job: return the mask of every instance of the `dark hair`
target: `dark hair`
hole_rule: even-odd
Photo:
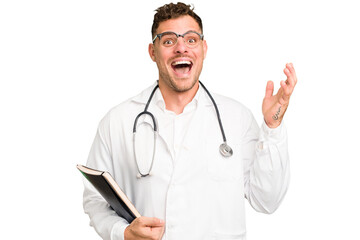
[[[172,3],[168,4],[166,4],[163,6],[156,9],[156,13],[154,16],[153,24],[151,29],[152,37],[155,37],[156,31],[159,26],[160,23],[170,19],[174,19],[183,16],[188,15],[192,17],[198,24],[202,33],[203,33],[203,29],[202,22],[201,18],[193,11],[195,7],[191,7],[191,5],[187,5],[181,2],[179,2],[176,4]]]

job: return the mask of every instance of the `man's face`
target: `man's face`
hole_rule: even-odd
[[[149,53],[151,58],[157,64],[159,72],[159,82],[169,88],[177,92],[184,92],[192,89],[198,80],[202,69],[203,63],[207,50],[207,45],[204,39],[194,48],[189,48],[184,42],[183,38],[179,37],[176,45],[172,47],[165,47],[161,45],[159,39],[157,38],[154,43],[149,45]],[[179,34],[183,34],[191,30],[200,33],[202,33],[198,24],[191,16],[186,15],[175,19],[171,19],[160,23],[156,33],[157,34],[169,31],[174,32]],[[185,64],[179,64],[181,63],[187,63]]]

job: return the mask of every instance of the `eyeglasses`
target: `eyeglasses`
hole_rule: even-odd
[[[198,46],[200,42],[200,40],[203,40],[204,36],[203,34],[198,33],[194,31],[189,31],[183,34],[178,34],[174,32],[164,32],[156,35],[153,40],[153,44],[158,37],[159,41],[160,41],[160,45],[166,47],[172,47],[176,45],[179,37],[183,37],[184,42],[188,48],[194,48]]]

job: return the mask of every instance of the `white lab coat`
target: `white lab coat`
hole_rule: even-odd
[[[164,138],[166,122],[161,108],[152,102],[148,110],[157,118],[159,130],[152,176],[140,179],[136,178],[137,172],[133,149],[133,125],[135,117],[143,110],[153,88],[154,84],[137,96],[113,108],[101,121],[89,157],[87,165],[93,168],[109,171],[142,215],[150,217],[157,217],[165,220],[166,228],[163,238],[168,240],[235,239],[242,240],[246,238],[244,199],[246,198],[255,210],[266,213],[271,213],[276,210],[285,195],[289,181],[289,169],[286,130],[282,123],[277,129],[269,129],[264,122],[260,129],[249,110],[239,103],[223,96],[212,94],[219,109],[228,144],[233,148],[233,157],[225,158],[219,154],[219,146],[222,142],[221,132],[212,102],[201,87],[198,93],[196,108],[179,151],[174,159]],[[85,180],[84,203],[85,212],[89,214],[91,224],[103,239],[123,239],[123,233],[128,224],[118,216],[89,184]],[[140,168],[146,173],[151,161],[150,157],[146,164],[139,159]],[[150,117],[143,117],[140,121],[151,122]],[[142,155],[141,145],[137,150]],[[149,142],[153,142],[149,136]]]

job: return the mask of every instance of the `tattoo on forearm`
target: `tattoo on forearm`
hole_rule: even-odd
[[[281,109],[281,107],[279,107],[279,108],[275,115],[271,117],[275,120],[278,120]]]

